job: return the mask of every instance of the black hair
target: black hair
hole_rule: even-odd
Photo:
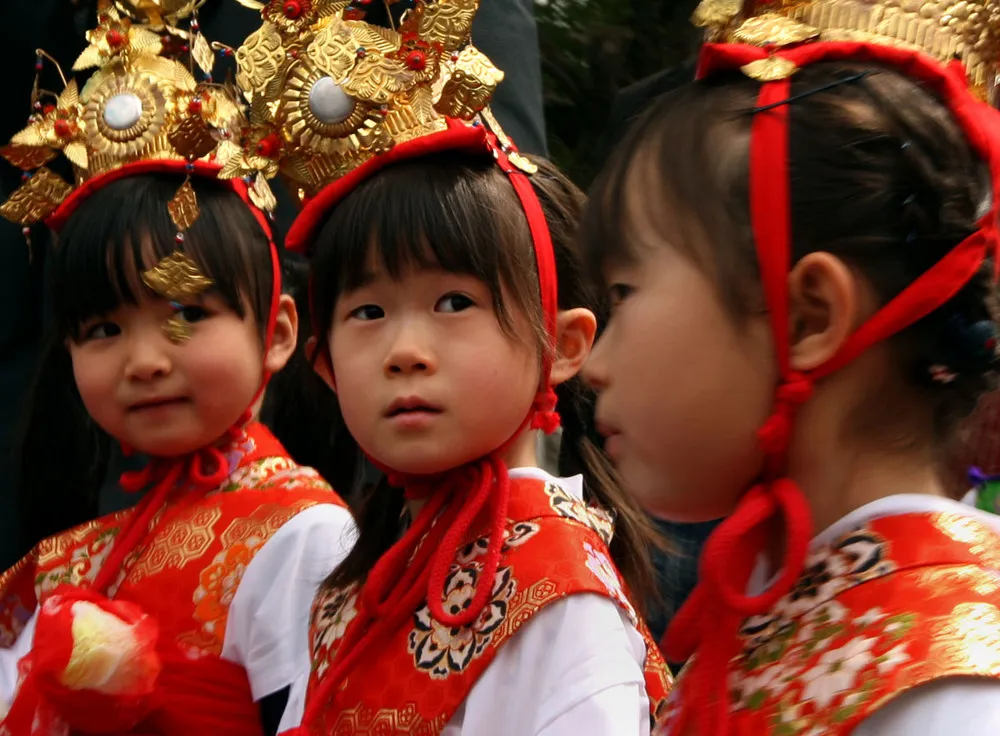
[[[149,175],[123,178],[98,190],[69,218],[50,255],[50,281],[55,327],[61,337],[73,339],[86,319],[109,312],[122,303],[136,304],[142,290],[150,293],[139,275],[178,248],[176,228],[165,205],[174,195],[182,179],[172,175]],[[200,214],[186,234],[181,247],[213,282],[212,291],[242,318],[248,301],[263,335],[268,317],[273,279],[267,236],[237,194],[221,182],[199,178],[194,181]]]
[[[327,340],[338,295],[367,279],[373,253],[390,276],[400,274],[408,265],[429,266],[473,276],[488,285],[501,328],[510,329],[512,307],[526,314],[540,348],[547,344],[532,240],[522,208],[507,177],[490,158],[448,152],[393,165],[360,185],[332,209],[317,237],[313,266],[315,332],[318,342],[317,356],[328,355]],[[583,473],[586,498],[616,515],[616,532],[609,549],[637,602],[652,600],[653,578],[648,549],[659,542],[646,516],[621,489],[606,457],[592,444],[594,396],[577,377],[556,388],[564,429],[559,474]],[[539,172],[530,179],[544,211],[553,242],[559,282],[559,309],[587,307],[601,313],[600,299],[587,279],[575,244],[584,195],[552,165],[538,159]],[[363,580],[380,556],[396,541],[403,522],[403,494],[390,490],[384,480],[364,488],[358,514],[359,540],[327,581],[327,586],[340,587]],[[345,441],[338,446],[337,453],[358,451]]]

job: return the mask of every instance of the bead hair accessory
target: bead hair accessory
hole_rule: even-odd
[[[699,80],[722,71],[738,71],[761,83],[749,134],[749,208],[763,291],[768,305],[779,370],[772,415],[758,433],[765,459],[762,476],[709,538],[702,555],[699,584],[674,619],[663,642],[669,661],[684,661],[695,655],[679,686],[679,699],[664,727],[673,733],[698,732],[715,736],[728,733],[729,706],[725,672],[739,649],[738,629],[744,618],[768,612],[792,587],[801,574],[812,534],[811,509],[797,483],[785,476],[789,446],[797,410],[808,401],[815,382],[843,368],[870,347],[932,313],[951,300],[997,251],[997,217],[1000,212],[1000,159],[993,135],[997,114],[979,101],[994,98],[1000,47],[998,43],[1000,0],[950,1],[899,4],[898,0],[747,0],[704,0],[692,20],[706,29],[708,43],[703,47],[698,69]],[[943,102],[980,158],[990,166],[993,185],[991,204],[968,237],[957,236],[949,252],[862,325],[830,360],[805,374],[791,370],[787,278],[791,265],[792,228],[789,171],[789,117],[794,109],[791,79],[803,66],[823,62],[854,62],[889,67],[917,81]],[[780,576],[761,595],[747,596],[747,585],[756,556],[767,542],[767,522],[783,516],[786,538]],[[954,367],[935,360],[938,380],[953,380]],[[694,704],[700,705],[698,723],[691,723]]]
[[[27,127],[15,135],[0,154],[24,172],[22,184],[0,208],[1,215],[26,227],[43,220],[56,229],[106,176],[138,162],[178,162],[189,177],[200,163],[221,163],[239,147],[226,142],[239,137],[245,122],[236,93],[211,81],[214,54],[199,29],[196,13],[197,3],[142,0],[100,4],[97,27],[87,33],[89,44],[73,65],[75,72],[97,68],[81,89],[76,81],[63,78],[64,89],[59,95],[39,88],[37,76],[31,97],[32,111]],[[198,216],[198,205],[189,181],[185,181],[169,204],[170,215],[178,229],[177,244],[183,243],[183,234]],[[181,46],[123,14],[122,9],[141,8],[160,22],[179,21],[181,11],[194,13],[187,30],[166,27],[183,35]],[[61,153],[71,162],[75,178],[71,185],[44,165]],[[36,71],[41,71],[46,54],[39,50]],[[195,80],[195,65],[205,80]],[[187,54],[186,64],[174,56]]]

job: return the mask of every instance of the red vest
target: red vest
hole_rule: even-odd
[[[345,505],[314,470],[297,466],[263,424],[253,424],[229,455],[233,473],[221,488],[208,494],[186,494],[180,487],[154,518],[146,538],[126,560],[122,570],[108,591],[108,597],[135,603],[158,620],[161,645],[171,648],[170,665],[166,664],[158,682],[166,691],[163,705],[135,733],[206,733],[203,717],[211,717],[215,734],[259,734],[259,713],[252,699],[245,671],[221,659],[229,607],[244,572],[256,553],[284,524],[301,511],[318,504]],[[132,509],[100,518],[43,541],[12,569],[0,575],[0,646],[10,647],[39,603],[60,584],[83,585],[93,580]],[[223,731],[216,728],[217,722],[228,722]]]
[[[441,732],[501,647],[543,608],[572,594],[593,593],[613,599],[643,634],[647,642],[646,685],[653,714],[665,700],[670,686],[669,674],[657,648],[630,603],[608,550],[613,524],[606,514],[567,494],[560,486],[537,479],[511,479],[511,499],[501,562],[495,578],[492,601],[474,625],[457,630],[444,627],[431,618],[426,603],[393,634],[371,648],[324,709],[320,724],[312,724],[312,734],[420,734],[427,736]],[[315,601],[311,629],[312,665],[309,693],[314,693],[325,674],[350,621],[356,616],[357,585],[347,589],[323,591]],[[451,604],[462,605],[471,595],[488,544],[484,524],[469,535],[452,568],[444,590]]]
[[[900,693],[941,678],[959,676],[1000,677],[1000,536],[984,523],[971,517],[944,513],[910,513],[873,520],[812,553],[796,586],[767,615],[751,617],[741,625],[742,655],[730,661],[729,677],[732,708],[729,734],[756,736],[821,733],[828,736],[848,735],[866,718]],[[684,696],[685,676],[682,672],[657,734],[672,734],[669,719]]]

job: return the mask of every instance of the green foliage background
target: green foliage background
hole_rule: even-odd
[[[696,50],[700,36],[688,21],[699,0],[536,0],[535,11],[539,34],[545,94],[546,124],[551,157],[582,187],[588,186],[603,160],[604,133],[615,94],[621,89],[654,73],[681,63]]]

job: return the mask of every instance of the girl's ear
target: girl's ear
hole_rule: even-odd
[[[336,384],[330,363],[329,356],[317,356],[316,353],[318,342],[315,336],[308,337],[305,347],[305,353],[308,361],[323,381],[336,393]]]
[[[559,385],[573,378],[579,373],[591,351],[597,330],[597,322],[594,313],[583,307],[560,311],[557,317],[556,344],[556,352],[551,371],[550,382],[552,386]]]
[[[869,300],[856,276],[845,262],[830,253],[814,252],[803,257],[793,268],[788,277],[790,358],[791,366],[796,371],[808,371],[821,365],[833,357],[865,317]]]
[[[272,375],[283,369],[297,348],[298,326],[298,315],[294,300],[290,295],[281,295],[278,304],[277,314],[270,348],[264,360],[264,368]]]

